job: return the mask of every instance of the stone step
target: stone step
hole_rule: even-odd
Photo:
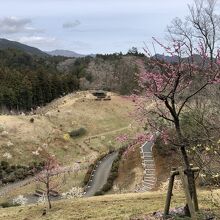
[[[145,171],[144,174],[145,175],[147,174],[151,174],[155,176],[154,172],[150,171],[152,172],[147,171],[149,172]]]
[[[155,181],[154,180],[144,179],[144,181],[142,182],[146,183],[155,184]]]
[[[154,163],[154,160],[152,159],[147,158],[143,158],[144,162],[151,163],[155,164]]]
[[[143,164],[147,169],[149,166],[149,170],[150,169],[154,168],[155,170],[155,165],[151,163],[145,163]]]
[[[145,191],[153,190],[152,189],[152,187],[147,186],[143,186],[143,188],[141,188]]]
[[[144,185],[150,187],[152,187],[152,189],[155,185],[155,183],[144,182]]]
[[[150,152],[142,152],[143,156],[146,156],[144,155],[148,156],[152,156],[152,153]]]
[[[150,176],[144,175],[144,179],[147,179],[156,180],[156,177],[154,176]]]
[[[145,166],[154,166],[155,168],[155,164],[151,163],[143,162],[142,165]]]
[[[150,154],[142,154],[141,157],[143,157],[146,158],[144,157],[148,158],[152,158],[154,157]]]
[[[148,174],[145,174],[143,175],[151,178],[156,176],[155,175],[153,172],[152,174],[146,173]]]

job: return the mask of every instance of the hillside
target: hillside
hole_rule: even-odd
[[[0,48],[1,50],[6,49],[15,49],[20,50],[27,53],[31,55],[33,55],[41,57],[46,57],[50,56],[46,53],[37,48],[26,45],[15,41],[11,41],[6,39],[0,38]]]
[[[55,202],[53,208],[49,211],[48,209],[46,216],[42,216],[44,205],[42,204],[17,207],[2,209],[0,213],[0,218],[10,220],[29,220],[31,219],[36,220],[41,219],[53,220],[57,219],[62,220],[70,220],[75,219],[82,220],[86,219],[97,220],[103,220],[112,219],[123,220],[127,219],[134,220],[156,220],[153,217],[153,213],[159,210],[163,212],[164,203],[166,196],[165,192],[150,192],[135,194],[125,194],[111,195],[87,198],[66,200]],[[211,206],[210,200],[212,194],[208,191],[199,191],[200,208],[202,213],[206,212],[206,217],[210,216],[208,210]],[[185,201],[183,193],[176,192],[172,199],[172,207],[179,207],[183,205]],[[220,215],[218,208],[214,208],[216,216],[216,220],[219,219]],[[198,219],[206,219],[203,214],[198,214]],[[190,218],[175,218],[178,219],[186,220]],[[215,190],[214,193],[219,193],[219,190]]]
[[[133,103],[127,99],[112,93],[108,93],[111,95],[111,101],[94,101],[95,97],[89,92],[79,92],[70,94],[59,99],[55,100],[46,106],[38,109],[30,115],[0,115],[0,128],[1,134],[0,147],[0,160],[6,160],[11,164],[27,165],[34,161],[39,161],[38,157],[35,152],[45,150],[56,157],[63,166],[73,166],[77,163],[80,163],[80,171],[74,178],[74,182],[69,176],[69,181],[65,187],[65,189],[74,185],[81,186],[85,174],[87,170],[88,165],[92,163],[99,155],[120,147],[120,144],[116,141],[116,137],[120,134],[127,133],[132,135],[136,128],[134,123],[128,114],[133,110]],[[83,128],[87,131],[84,136],[76,138],[69,138],[68,133],[79,128]],[[22,192],[33,192],[34,185],[24,188]],[[15,191],[11,193],[15,195],[20,192]],[[34,123],[29,122],[33,117]],[[7,154],[11,154],[10,158],[6,157]]]
[[[26,162],[32,158],[32,151],[36,150],[38,147],[48,142],[50,151],[56,154],[65,163],[74,162],[72,161],[97,151],[106,151],[108,147],[101,144],[105,143],[111,139],[112,143],[108,145],[114,148],[114,140],[110,136],[115,136],[114,131],[119,129],[126,130],[131,122],[128,115],[132,108],[132,103],[126,99],[117,95],[113,95],[111,101],[101,102],[94,101],[94,96],[88,92],[77,92],[51,102],[47,106],[37,109],[35,115],[0,115],[1,132],[5,131],[9,133],[6,136],[2,135],[1,144],[1,160],[3,155],[7,150],[14,156],[16,155],[12,162]],[[69,132],[80,127],[84,127],[88,133],[84,136],[85,137],[67,141],[62,137]],[[94,149],[82,146],[78,146],[84,138],[95,137],[107,136],[104,141],[94,139],[93,141],[99,143],[99,146],[94,147]],[[7,142],[12,142],[14,147],[7,148]],[[30,118],[34,118],[34,123],[30,123]],[[64,153],[66,154],[65,159],[62,158]],[[25,150],[25,155],[21,152]]]

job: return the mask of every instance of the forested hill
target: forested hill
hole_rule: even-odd
[[[0,50],[0,105],[1,111],[10,110],[20,110],[25,111],[35,107],[43,105],[62,95],[79,89],[79,81],[80,75],[77,71],[81,70],[76,69],[70,73],[66,74],[57,70],[57,65],[65,59],[61,57],[49,57],[41,58],[33,56],[18,50],[12,49],[8,49],[6,50]],[[80,63],[82,66],[87,62],[84,58]]]
[[[49,56],[48,54],[44,52],[37,48],[26,45],[15,41],[11,41],[6,39],[0,38],[0,48],[1,50],[6,49],[16,49],[21,50],[29,54],[41,57],[45,57]]]
[[[139,56],[130,54],[124,55],[120,54],[102,55],[98,55],[95,57],[71,58],[56,56],[41,57],[31,55],[23,51],[15,49],[6,49],[4,50],[0,50],[0,114],[11,110],[16,111],[28,111],[33,108],[44,105],[54,99],[76,90],[99,89],[109,90],[123,94],[131,94],[137,83],[135,79],[135,75],[138,70],[135,62],[138,57]]]

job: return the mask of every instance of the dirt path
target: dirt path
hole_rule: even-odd
[[[94,196],[96,192],[100,190],[107,181],[108,176],[109,176],[113,161],[115,160],[118,154],[118,152],[115,152],[111,154],[107,156],[107,157],[100,161],[98,166],[94,172],[94,175],[89,183],[87,187],[86,192],[84,195],[85,197]]]

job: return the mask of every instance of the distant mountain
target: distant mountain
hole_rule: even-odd
[[[46,51],[47,54],[54,56],[59,56],[70,57],[74,57],[76,58],[81,57],[85,57],[86,55],[79,54],[73,51],[65,50],[55,50],[51,51]]]
[[[178,56],[167,56],[160,54],[155,54],[153,57],[159,60],[164,61],[169,63],[173,63],[178,62]]]
[[[48,54],[54,56],[58,56],[71,57],[78,58],[88,56],[96,57],[95,56],[94,54],[85,55],[77,53],[73,51],[65,50],[55,50],[51,51],[44,51]]]
[[[34,55],[42,57],[47,57],[50,56],[46,53],[37,48],[26,45],[15,41],[11,41],[6,39],[0,38],[0,49],[17,49],[27,53],[31,55]]]
[[[174,63],[179,61],[179,57],[177,56],[167,56],[160,54],[156,54],[152,57],[155,58],[156,58],[156,59],[170,63]],[[184,60],[187,62],[189,59],[198,64],[201,64],[203,62],[203,58],[199,55],[197,54],[193,54],[193,55],[189,57],[185,57],[181,59]]]

